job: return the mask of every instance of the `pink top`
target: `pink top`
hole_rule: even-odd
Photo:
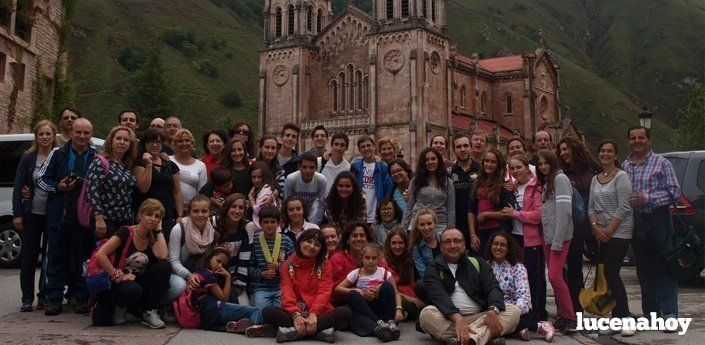
[[[543,244],[543,237],[540,229],[541,221],[542,192],[541,188],[538,184],[536,178],[532,178],[526,187],[524,194],[522,209],[521,211],[514,211],[512,217],[517,219],[522,222],[523,228],[524,246],[529,247],[538,246]]]
[[[495,203],[485,197],[484,191],[478,191],[477,208],[477,216],[483,212],[494,212],[496,207]],[[483,224],[478,224],[478,229],[492,229],[500,227],[500,223],[497,220],[493,219],[486,218]]]

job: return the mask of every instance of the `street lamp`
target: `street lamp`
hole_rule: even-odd
[[[642,111],[638,113],[639,121],[641,126],[650,129],[653,115],[648,109],[645,105],[643,108],[642,106]]]

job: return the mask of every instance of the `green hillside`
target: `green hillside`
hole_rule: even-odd
[[[462,53],[469,54],[476,50],[488,58],[505,46],[515,54],[536,49],[541,29],[548,46],[558,54],[561,64],[561,101],[570,106],[571,116],[590,141],[608,137],[623,139],[626,128],[637,122],[636,114],[642,105],[652,106],[657,120],[654,125],[657,150],[665,150],[671,148],[672,126],[676,110],[685,106],[687,89],[686,78],[702,79],[705,53],[705,3],[693,0],[502,0],[452,0],[447,3],[449,33]],[[117,111],[126,104],[128,70],[117,59],[126,47],[138,52],[159,46],[174,98],[173,110],[197,133],[211,127],[241,119],[256,123],[258,88],[258,51],[261,47],[262,0],[189,0],[174,2],[81,0],[76,6],[76,26],[69,69],[75,79],[79,108],[99,120],[99,131],[104,131],[114,123]],[[167,44],[163,38],[166,30],[189,37],[186,48]],[[238,93],[243,105],[233,108],[224,106],[220,99],[226,93]],[[333,8],[337,11],[344,7],[348,0],[333,0]],[[360,8],[369,10],[371,1],[356,0]],[[207,75],[213,69],[217,71],[217,77]]]

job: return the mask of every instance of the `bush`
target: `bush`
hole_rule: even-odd
[[[200,72],[210,77],[214,78],[218,78],[219,75],[217,67],[208,59],[205,59],[198,62],[197,63],[197,67]]]
[[[196,56],[197,54],[205,48],[206,42],[202,40],[197,40],[195,32],[191,29],[186,29],[178,27],[173,27],[163,31],[161,37],[163,41],[172,47],[182,52],[185,56],[190,57]]]
[[[238,92],[236,91],[231,91],[221,96],[219,100],[223,105],[229,108],[236,108],[240,106],[241,106],[242,102],[241,98]]]
[[[224,38],[220,37],[211,37],[209,45],[214,49],[218,51],[222,50],[227,45],[227,41]]]
[[[131,48],[125,47],[118,53],[117,60],[120,65],[128,71],[132,72],[139,68],[145,61],[145,57],[141,54],[132,50]]]
[[[233,53],[231,52],[227,52],[224,56],[226,57],[224,58],[231,59],[233,58]]]

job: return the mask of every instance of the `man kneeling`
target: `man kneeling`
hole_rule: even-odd
[[[450,344],[485,344],[491,339],[513,332],[520,317],[520,309],[513,305],[504,305],[503,294],[490,266],[482,260],[466,256],[464,235],[457,229],[449,228],[441,233],[441,253],[427,269],[423,281],[429,305],[421,311],[419,318],[420,326],[435,339]]]

